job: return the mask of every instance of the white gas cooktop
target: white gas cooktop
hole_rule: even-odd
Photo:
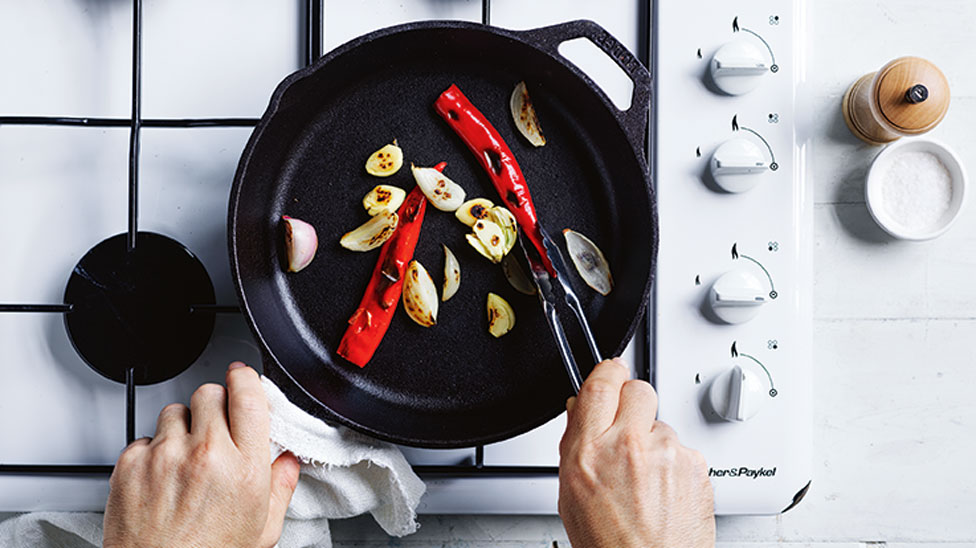
[[[663,419],[674,423],[686,444],[700,447],[715,467],[719,511],[775,513],[809,478],[809,400],[801,395],[809,375],[809,259],[796,251],[808,232],[800,144],[796,135],[794,82],[800,73],[793,50],[799,11],[769,0],[769,13],[751,4],[738,23],[772,46],[780,72],[761,73],[759,89],[742,99],[713,93],[698,78],[720,44],[738,37],[731,31],[737,3],[715,2],[721,9],[692,12],[679,1],[661,0],[658,30],[658,107],[675,109],[658,118],[658,165],[662,231],[657,303],[657,372]],[[0,304],[60,304],[71,268],[91,246],[126,229],[132,4],[61,1],[0,6],[0,117],[18,117],[0,125]],[[307,61],[307,17],[304,3],[215,0],[206,2],[145,0],[143,9],[142,112],[138,227],[177,239],[201,259],[214,285],[218,305],[236,305],[226,254],[226,200],[241,149],[277,82]],[[0,394],[0,465],[108,465],[126,443],[125,387],[100,376],[85,364],[68,341],[60,311],[0,312],[0,361],[4,368]],[[439,451],[403,448],[410,461],[416,465],[542,468],[538,474],[505,475],[470,473],[430,478],[420,511],[431,513],[556,513],[557,482],[553,473],[563,416],[530,433],[481,448]],[[490,6],[491,24],[509,28],[530,28],[578,18],[594,19],[645,60],[649,54],[649,3],[620,0],[603,2],[494,0]],[[221,380],[228,361],[260,362],[258,350],[239,314],[219,313],[211,342],[198,360],[175,379],[136,389],[136,436],[151,435],[158,410],[171,401],[186,401],[200,383]],[[324,1],[323,50],[379,27],[422,19],[482,20],[483,2],[378,1],[366,4]],[[0,474],[0,510],[101,510],[107,493],[106,475]],[[748,266],[742,256],[752,257],[770,272],[780,297],[764,304],[757,320],[733,328],[703,321],[695,303],[723,270]],[[735,197],[712,191],[698,177],[715,148],[726,138],[742,137],[759,146],[740,126],[752,129],[772,147],[758,149],[768,170],[775,152],[779,171],[764,173],[756,189]],[[781,394],[770,400],[737,400],[740,407],[760,410],[756,419],[739,424],[715,422],[696,405],[714,377],[735,365],[751,369],[743,354],[763,362],[771,376],[744,375],[767,395],[774,381]],[[619,106],[626,107],[631,83],[596,49],[573,43],[560,50],[589,72]],[[776,479],[730,480],[722,470],[775,470]],[[649,371],[643,335],[627,351],[636,371]],[[169,120],[215,119],[233,127],[167,127]],[[25,119],[32,116],[78,118],[74,126]],[[704,207],[693,217],[676,216],[692,203]],[[739,114],[740,131],[733,135],[730,114]],[[780,255],[769,255],[765,243],[782,245]],[[780,115],[778,126],[761,118],[768,112]],[[737,341],[740,358],[730,358],[731,341]],[[774,339],[783,343],[775,353],[765,345]],[[731,260],[731,245],[738,244],[739,259]]]

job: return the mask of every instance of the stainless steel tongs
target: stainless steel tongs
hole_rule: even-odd
[[[554,337],[575,394],[579,392],[583,379],[574,357],[567,337],[559,319],[556,306],[557,298],[553,290],[552,278],[533,247],[531,250],[525,245],[523,236],[520,232],[519,242],[528,263],[547,322]],[[555,278],[562,287],[565,300],[577,318],[591,353],[594,365],[603,360],[579,300],[572,287],[561,251],[545,230],[540,226],[540,231],[549,260],[557,274]]]

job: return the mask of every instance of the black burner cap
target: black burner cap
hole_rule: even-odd
[[[96,245],[78,262],[67,283],[63,302],[72,306],[71,311],[65,314],[65,323],[70,340],[81,357],[98,373],[117,382],[125,382],[126,370],[133,367],[135,383],[141,385],[157,383],[178,375],[197,359],[209,342],[216,319],[211,311],[192,312],[193,305],[215,304],[214,287],[202,263],[179,242],[156,233],[138,232],[135,250],[128,251],[126,233],[113,236]]]

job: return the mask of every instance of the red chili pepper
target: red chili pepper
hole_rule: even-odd
[[[512,212],[522,229],[539,253],[547,270],[553,276],[557,276],[545,249],[535,210],[528,187],[522,172],[512,152],[497,131],[481,112],[476,109],[456,85],[452,85],[440,95],[434,104],[435,109],[468,146],[487,173],[506,207]]]
[[[363,368],[372,357],[385,334],[396,310],[402,291],[404,273],[413,256],[423,221],[427,201],[419,187],[415,187],[398,210],[399,224],[393,235],[381,248],[377,262],[360,304],[349,320],[349,325],[338,347],[338,355]]]

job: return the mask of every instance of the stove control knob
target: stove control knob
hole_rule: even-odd
[[[747,368],[737,365],[714,379],[709,388],[708,395],[711,406],[717,414],[726,420],[736,422],[742,422],[755,416],[766,399],[766,389],[760,376],[756,373]]]
[[[714,181],[719,187],[728,192],[739,193],[752,189],[761,179],[762,174],[769,170],[769,166],[761,149],[754,142],[742,137],[736,137],[725,142],[718,147],[712,155],[710,161],[710,172]]]
[[[724,322],[731,324],[745,323],[755,317],[766,302],[767,293],[761,280],[746,268],[738,268],[722,275],[712,286],[709,292],[709,305],[717,317]]]
[[[710,75],[715,86],[725,93],[731,95],[741,95],[749,92],[756,88],[761,82],[763,77],[770,69],[762,52],[746,38],[738,38],[722,46],[713,56],[710,63]]]

